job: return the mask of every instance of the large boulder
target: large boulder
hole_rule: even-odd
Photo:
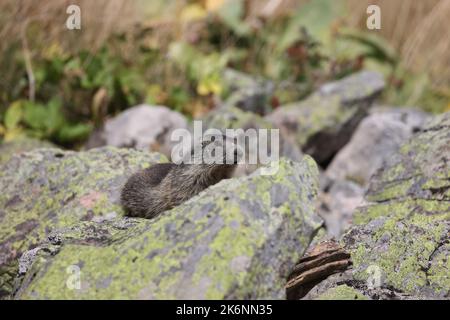
[[[409,108],[389,108],[387,109],[378,109],[361,122],[356,130],[349,143],[342,149],[337,154],[327,168],[326,174],[333,179],[346,180],[351,180],[363,186],[367,185],[370,178],[382,164],[384,160],[389,158],[398,148],[416,132],[419,131],[425,122],[429,117],[426,113]]]
[[[52,143],[36,139],[23,137],[18,139],[0,144],[0,166],[8,161],[16,154],[23,152],[41,148],[49,148],[56,147]]]
[[[134,171],[164,160],[164,156],[130,150],[107,147],[84,152],[63,151],[55,148],[37,150],[18,154],[12,157],[9,162],[0,167],[0,240],[0,296],[9,294],[12,289],[12,282],[18,270],[18,259],[22,253],[34,247],[45,239],[51,231],[80,221],[100,220],[104,218],[111,218],[122,215],[122,210],[119,204],[120,189],[126,180]]]
[[[450,113],[446,113],[426,124],[423,129],[388,159],[383,167],[378,170],[371,180],[366,198],[370,202],[357,210],[354,220],[356,224],[342,237],[342,245],[350,252],[353,263],[353,268],[330,277],[318,285],[308,294],[307,298],[340,298],[339,293],[376,299],[409,299],[414,298],[441,299],[450,297],[450,165]]]
[[[188,126],[186,118],[183,115],[164,106],[138,105],[124,111],[115,117],[106,121],[103,129],[94,133],[91,137],[87,144],[87,148],[109,145],[107,146],[134,148],[139,150],[154,151],[160,152],[170,157],[171,150],[174,144],[169,140],[174,129],[186,129]]]
[[[304,152],[310,154],[321,166],[326,166],[335,154],[340,149],[348,142],[357,126],[366,115],[374,100],[381,92],[385,85],[382,75],[371,71],[362,71],[341,80],[329,83],[322,86],[314,93],[305,100],[280,107],[265,117],[275,126],[294,139]]]
[[[273,94],[275,86],[273,82],[261,79],[257,79],[235,70],[229,69],[225,69],[223,80],[229,91],[229,95],[224,103],[224,107],[236,107],[244,111],[252,112],[260,115],[264,115],[271,111],[270,100]]]
[[[222,81],[227,93],[227,97],[223,105],[227,107],[236,107],[242,110],[252,112],[261,115],[266,115],[280,105],[300,100],[306,96],[310,91],[310,86],[306,84],[294,82],[287,80],[277,82],[243,73],[233,69],[227,68],[223,73]]]
[[[48,242],[24,255],[21,260],[21,285],[15,295],[17,299],[279,299],[285,298],[286,277],[293,266],[303,254],[321,225],[321,219],[315,214],[314,205],[318,187],[318,170],[314,161],[306,155],[300,164],[281,159],[277,174],[265,175],[259,170],[242,178],[225,180],[205,190],[195,197],[152,220],[126,218],[100,223],[84,222],[51,235]],[[77,270],[80,279],[78,287],[75,274],[67,274]]]
[[[340,238],[345,230],[352,225],[354,212],[356,208],[363,204],[364,200],[364,188],[352,181],[342,180],[335,180],[327,179],[326,185],[322,185],[318,195],[319,204],[318,212],[324,220],[327,232],[328,235],[336,239]]]

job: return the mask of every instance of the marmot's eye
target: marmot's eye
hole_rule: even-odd
[[[211,138],[211,142],[214,142],[215,140],[215,136],[212,136]]]

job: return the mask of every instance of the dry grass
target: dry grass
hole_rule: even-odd
[[[450,16],[450,0],[429,0],[425,1],[403,0],[347,0],[352,12],[360,12],[360,15],[350,15],[347,23],[364,29],[367,15],[365,10],[369,4],[376,4],[380,6],[381,10],[382,29],[378,32],[396,48],[401,55],[404,66],[409,69],[418,72],[429,72],[434,85],[448,89],[450,85],[450,37],[448,20]]]
[[[139,17],[139,13],[136,9],[135,2],[128,0],[49,0],[45,1],[25,0],[2,0],[0,4],[0,22],[2,26],[0,32],[0,45],[3,45],[2,49],[24,35],[34,44],[43,44],[47,46],[55,40],[67,50],[74,48],[87,47],[95,49],[102,45],[111,33],[125,31],[131,28]],[[71,4],[77,4],[81,7],[82,30],[68,32],[65,23],[68,16],[65,9]]]
[[[97,49],[105,42],[112,33],[121,32],[132,32],[137,22],[154,23],[155,19],[149,17],[159,16],[162,21],[168,21],[169,28],[177,28],[177,12],[190,1],[180,0],[165,2],[152,2],[151,6],[143,0],[51,0],[44,1],[27,0],[1,0],[0,5],[0,54],[15,41],[24,46],[23,39],[28,40],[32,59],[34,50],[40,50],[57,41],[64,50],[71,51],[82,48]],[[450,0],[429,0],[425,1],[407,0],[347,0],[351,14],[346,19],[348,24],[365,29],[366,9],[369,4],[376,4],[381,7],[382,17],[382,29],[378,32],[391,43],[401,54],[404,66],[417,72],[429,72],[435,85],[450,88],[450,69],[448,65],[450,58],[450,34],[448,30],[448,20],[450,16]],[[275,15],[293,11],[296,6],[308,0],[272,0],[256,1],[246,1],[250,14],[258,12],[257,16],[269,12]],[[69,4],[78,4],[82,9],[82,30],[70,32],[65,28],[66,9]],[[220,3],[225,0],[202,0],[201,3],[206,6],[216,3]]]

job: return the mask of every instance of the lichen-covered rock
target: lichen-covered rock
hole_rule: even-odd
[[[389,158],[400,146],[416,132],[420,130],[422,126],[429,116],[426,113],[409,108],[392,108],[388,109],[378,110],[362,120],[352,137],[349,143],[339,151],[327,168],[326,174],[333,179],[346,180],[351,180],[363,186],[367,185],[371,176],[382,164],[384,160]]]
[[[195,197],[152,220],[123,218],[101,223],[85,222],[51,236],[48,242],[22,260],[23,278],[15,299],[202,299],[285,298],[284,286],[287,275],[302,254],[321,225],[321,221],[315,213],[314,204],[318,186],[318,169],[313,160],[306,156],[300,164],[281,159],[278,172],[273,175],[263,175],[261,170],[242,178],[225,180],[205,190]],[[74,268],[80,271],[79,290],[68,271]]]
[[[162,155],[107,147],[84,152],[63,151],[55,148],[37,150],[18,154],[12,157],[9,162],[0,167],[0,240],[0,295],[7,295],[12,290],[12,281],[17,272],[18,259],[23,252],[32,248],[45,239],[49,232],[56,228],[60,228],[82,220],[99,220],[123,214],[119,202],[120,190],[127,177],[135,171],[166,159]]]
[[[225,69],[222,80],[228,94],[224,105],[228,107],[233,106],[246,111],[250,111],[260,115],[264,115],[270,112],[275,108],[281,105],[299,100],[305,97],[311,90],[310,85],[302,83],[293,82],[286,80],[276,82],[266,79],[250,75],[231,69]]]
[[[368,300],[368,298],[355,289],[350,287],[346,285],[340,285],[326,291],[318,297],[317,296],[317,300]]]
[[[319,90],[303,101],[282,106],[266,117],[269,121],[292,137],[305,153],[310,154],[320,165],[326,165],[337,151],[347,143],[358,124],[367,114],[370,107],[375,98],[380,94],[385,85],[382,75],[374,72],[362,71],[341,80],[323,85]]]
[[[0,144],[0,166],[5,163],[9,161],[12,156],[19,153],[36,149],[41,148],[49,148],[56,147],[52,143],[45,141],[29,138],[20,138],[15,140],[8,142]]]
[[[333,280],[327,279],[327,287],[333,287],[343,283],[359,290],[372,298],[414,298],[441,299],[450,297],[450,119],[450,112],[438,117],[429,123],[416,135],[399,149],[372,178],[366,198],[370,203],[358,209],[354,220],[357,224],[344,235],[342,243],[351,254],[354,269],[346,271],[347,279],[337,277]],[[320,290],[316,290],[316,295],[321,295]]]
[[[229,93],[228,97],[223,104],[224,108],[231,107],[236,107],[242,110],[252,112],[261,115],[263,115],[271,111],[270,100],[274,90],[274,84],[270,81],[259,78],[256,78],[241,72],[231,69],[226,69],[223,74],[223,82]]]

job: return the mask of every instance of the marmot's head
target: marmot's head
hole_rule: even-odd
[[[223,134],[212,134],[210,135],[204,135],[202,141],[199,143],[195,144],[191,152],[191,157],[194,164],[214,165],[236,165],[241,158],[242,158],[243,152],[237,143],[235,138],[227,136]]]

